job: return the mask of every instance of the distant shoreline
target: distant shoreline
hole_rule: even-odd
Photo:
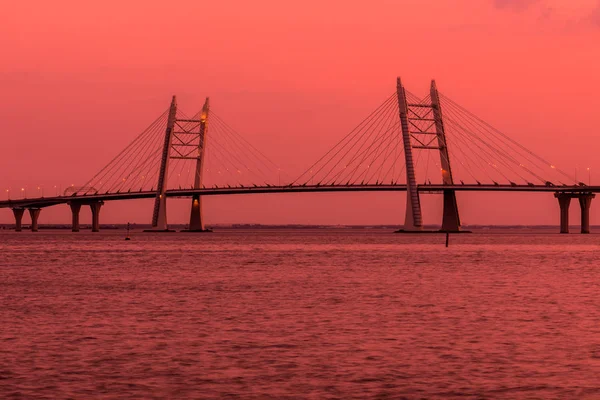
[[[211,229],[228,230],[267,229],[339,229],[362,230],[397,230],[402,228],[402,225],[324,225],[290,224],[274,225],[268,224],[214,224],[206,227]],[[508,230],[531,229],[559,229],[559,225],[463,225],[462,228],[466,230]],[[71,224],[39,224],[39,230],[71,230]],[[104,224],[99,226],[101,230],[122,230],[127,228],[127,224]],[[151,228],[151,224],[130,224],[131,230],[147,229]],[[0,231],[9,231],[14,229],[14,224],[0,224]],[[188,225],[180,224],[173,224],[168,226],[175,230],[179,230],[186,229]],[[439,230],[441,226],[431,225],[425,225],[424,230]],[[91,229],[91,225],[85,224],[81,224],[80,228],[83,231]],[[23,230],[29,229],[29,225],[23,224]],[[596,227],[600,228],[600,225],[596,226],[592,225],[592,229]],[[572,228],[578,228],[578,225],[573,225]]]

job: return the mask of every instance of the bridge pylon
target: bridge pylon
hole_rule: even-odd
[[[196,165],[194,177],[194,189],[198,189],[202,188],[203,180],[203,175],[208,134],[208,124],[210,108],[209,102],[209,98],[207,97],[201,112],[199,122],[198,143],[196,161]],[[202,198],[199,194],[194,194],[192,198],[189,227],[186,232],[210,232],[211,230],[205,228],[204,224]]]
[[[195,161],[193,189],[203,189],[203,176],[208,133],[208,121],[210,108],[209,103],[209,98],[207,97],[201,112],[192,118],[184,117],[178,117],[176,97],[174,95],[169,112],[162,153],[152,224],[151,232],[173,232],[168,229],[166,207],[166,193],[168,182],[170,160],[185,161]],[[199,194],[192,194],[192,201],[189,228],[188,232],[204,232],[209,231],[204,226],[202,199]]]
[[[430,89],[431,105],[440,156],[442,179],[443,185],[454,185],[447,142],[445,132],[441,106],[437,86],[435,80],[432,80]],[[450,189],[443,190],[443,216],[441,230],[448,232],[458,232],[460,229],[460,221],[455,191]]]
[[[177,105],[176,96],[173,96],[169,111],[164,141],[160,167],[152,221],[152,229],[149,231],[168,231],[167,218],[167,201],[166,194],[168,173],[169,169],[168,168],[170,157],[170,152],[172,144],[172,139],[176,121],[177,109]]]
[[[402,134],[406,167],[407,197],[404,231],[418,231],[422,230],[422,219],[420,199],[415,177],[415,170],[413,161],[411,139],[411,133],[409,128],[408,107],[408,103],[406,97],[406,91],[401,81],[400,76],[397,79],[397,92],[400,122]]]
[[[403,231],[407,232],[414,231],[421,231],[423,227],[419,193],[416,183],[415,172],[415,167],[413,163],[413,149],[424,150],[431,150],[439,152],[442,180],[442,185],[450,188],[442,190],[443,196],[443,215],[441,227],[441,231],[450,232],[460,232],[460,221],[455,191],[451,188],[454,184],[440,100],[435,80],[431,82],[429,102],[425,101],[414,103],[407,102],[406,91],[398,77],[397,88],[400,120],[405,156],[407,184],[407,201],[405,223]]]

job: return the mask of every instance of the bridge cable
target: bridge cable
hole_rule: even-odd
[[[163,125],[166,120],[169,110],[167,109],[154,121],[140,134],[135,138],[119,153],[107,164],[103,168],[84,184],[85,191],[81,194],[88,194],[90,191],[90,185],[91,183],[103,178],[108,172],[114,168],[115,164],[118,164],[123,157],[130,153],[141,140],[146,138],[146,136],[150,136],[157,127]]]
[[[353,180],[355,173],[365,161],[369,154],[369,150],[377,143],[381,141],[385,136],[387,132],[386,127],[393,119],[393,115],[398,113],[394,111],[396,108],[393,100],[387,109],[381,114],[381,118],[379,118],[368,127],[369,129],[372,125],[374,128],[361,144],[350,160],[345,163],[347,165],[333,178],[335,179],[345,171],[346,175],[342,177],[341,181],[356,182]],[[361,155],[363,156],[354,169],[349,173],[346,171],[348,166],[352,165]],[[343,160],[349,152],[354,146],[354,144],[345,154],[342,159]],[[369,146],[363,150],[364,146],[370,139]],[[374,130],[377,129],[377,133],[375,134],[375,138],[371,140],[371,138],[376,131]],[[361,174],[358,175],[357,179],[360,179]]]
[[[525,159],[532,166],[545,174],[549,172],[548,167],[553,170],[575,182],[576,180],[544,159],[534,153],[491,126],[463,108],[450,101],[447,97],[444,96],[449,103],[461,113],[471,119],[473,124],[477,124],[481,130],[485,130],[491,138],[491,140],[499,141],[503,145],[515,152]],[[532,160],[529,155],[542,162],[542,164]],[[528,168],[521,163],[521,168]],[[548,179],[543,179],[543,183],[549,181]],[[562,183],[562,181],[559,177],[559,182]],[[532,170],[530,173],[535,174]]]
[[[490,140],[490,142],[487,142],[481,139],[480,135],[472,135],[475,137],[487,146],[501,157],[505,159],[519,167],[537,179],[544,183],[546,180],[538,175],[523,164],[517,160],[507,151],[495,146],[499,145],[485,132],[483,132],[475,125],[474,125],[471,119],[462,119],[464,121],[481,134]],[[520,174],[513,169],[510,170],[517,175],[526,182],[530,182]],[[453,114],[456,110],[452,107],[446,107],[446,110],[452,110]],[[503,162],[508,168],[510,168],[507,164]],[[498,159],[501,161],[503,159]]]
[[[357,134],[361,132],[363,125],[368,121],[375,115],[379,114],[382,109],[386,107],[396,94],[395,93],[391,95],[380,105],[370,114],[365,118],[353,129],[320,158],[313,164],[304,172],[293,181],[292,180],[292,185],[297,183],[300,179],[304,178],[307,174],[311,173],[312,175],[312,170],[318,166],[322,161],[334,151],[343,143],[347,141],[351,141]],[[309,182],[307,181],[305,184]]]
[[[444,99],[469,116],[474,119],[480,124],[484,126],[490,131],[497,135],[502,137],[528,154],[534,157],[542,162],[546,166],[556,170],[556,171],[576,183],[576,179],[563,171],[557,168],[552,164],[548,161],[522,145],[510,137],[480,118],[463,107],[456,103],[445,95],[441,94]]]
[[[373,127],[375,129],[380,126],[383,116],[386,115],[393,106],[393,100],[391,97],[388,103],[378,114],[373,116],[369,122],[364,124],[359,133],[362,132],[358,139],[352,142],[348,141],[341,147],[339,149],[313,176],[314,178],[327,165],[335,160],[337,156],[348,144],[352,143],[352,144],[329,170],[319,181],[319,185],[324,182],[324,180],[327,185],[330,181],[329,175],[350,153],[359,144],[358,150],[356,150],[350,160],[345,162],[343,171],[356,160],[355,159],[361,155],[360,151],[370,139],[375,131],[370,129]],[[343,178],[345,181],[347,178]]]

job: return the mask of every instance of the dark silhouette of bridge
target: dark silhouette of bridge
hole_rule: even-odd
[[[581,208],[581,233],[590,233],[589,213],[591,202],[600,187],[586,185],[468,111],[438,91],[434,80],[427,96],[421,99],[407,91],[398,77],[396,90],[352,131],[298,177],[281,182],[281,169],[246,140],[211,109],[208,98],[200,111],[192,116],[185,115],[178,107],[175,95],[169,108],[84,185],[68,187],[63,194],[51,197],[22,198],[0,201],[0,208],[11,208],[15,218],[15,230],[22,231],[22,216],[27,209],[31,217],[31,231],[37,231],[40,213],[43,208],[68,203],[72,212],[72,231],[80,231],[79,214],[82,206],[90,206],[92,213],[92,231],[99,231],[101,207],[108,201],[131,199],[154,198],[151,232],[169,231],[167,220],[167,198],[191,197],[189,232],[206,232],[202,203],[205,196],[224,195],[368,191],[406,191],[405,232],[423,232],[423,222],[420,198],[422,194],[439,194],[443,196],[442,232],[461,232],[461,225],[456,192],[552,192],[559,202],[561,233],[568,233],[568,211],[572,198],[577,198]]]

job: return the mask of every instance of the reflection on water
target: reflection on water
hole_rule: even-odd
[[[450,248],[445,248],[443,235],[398,235],[376,230],[225,231],[199,235],[134,233],[131,241],[125,241],[123,232],[70,234],[66,232],[0,233],[0,398],[219,398],[455,398],[600,398],[600,236],[517,233],[480,233],[450,237]]]

